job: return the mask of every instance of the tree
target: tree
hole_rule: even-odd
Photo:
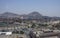
[[[19,34],[19,31],[16,30],[11,33],[15,34],[13,33],[18,34]]]
[[[60,23],[58,24],[56,24],[55,28],[60,29]]]
[[[20,31],[20,34],[24,34],[24,32],[22,31]]]
[[[37,26],[33,23],[31,27],[31,28],[35,28]]]
[[[39,24],[39,26],[43,27],[47,27],[49,25],[47,24]]]

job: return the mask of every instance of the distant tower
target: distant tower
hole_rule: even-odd
[[[23,19],[24,19],[22,15],[21,19],[22,21],[22,26],[23,24]]]

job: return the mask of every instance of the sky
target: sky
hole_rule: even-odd
[[[60,0],[0,0],[0,14],[1,14],[5,12],[11,12],[17,14],[28,14],[34,11],[36,11],[45,16],[55,16],[60,17]]]

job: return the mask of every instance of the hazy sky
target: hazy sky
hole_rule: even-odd
[[[26,14],[30,13],[34,11],[37,11],[43,15],[50,16],[59,16],[60,18],[60,0],[0,0],[0,13],[3,13],[9,11],[7,12],[12,12],[18,14]]]

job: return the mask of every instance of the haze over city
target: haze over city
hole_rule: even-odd
[[[0,0],[0,38],[60,38],[60,0]]]
[[[18,14],[26,14],[30,13],[34,11],[36,11],[40,13],[45,16],[56,16],[60,17],[60,0],[0,0],[0,14],[6,12],[10,12]]]

